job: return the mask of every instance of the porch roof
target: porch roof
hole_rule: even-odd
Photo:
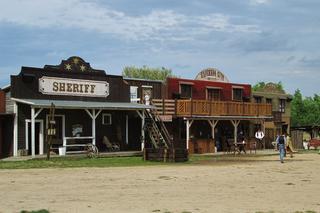
[[[50,108],[52,102],[54,104],[56,109],[103,109],[124,110],[141,110],[155,108],[153,107],[154,106],[135,103],[121,102],[104,102],[82,101],[76,101],[60,100],[38,99],[20,99],[12,98],[12,100],[16,101],[16,102],[25,104],[30,105],[36,108]]]

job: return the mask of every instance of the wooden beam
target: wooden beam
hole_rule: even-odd
[[[102,111],[102,109],[98,109],[100,110],[96,113],[95,118],[97,118]]]
[[[91,118],[92,119],[93,119],[93,115],[91,113],[88,109],[85,109],[85,110],[87,113]]]
[[[140,118],[143,119],[143,111],[140,113],[138,110],[136,111]]]
[[[41,108],[36,112],[35,113],[35,119],[36,119],[38,115],[42,112],[43,108]]]

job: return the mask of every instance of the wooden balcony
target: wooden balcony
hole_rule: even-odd
[[[244,102],[218,101],[196,100],[175,100],[163,99],[165,100],[157,99],[152,101],[154,106],[156,106],[159,115],[172,115],[180,117],[195,116],[272,116],[272,108],[271,104],[267,104]]]

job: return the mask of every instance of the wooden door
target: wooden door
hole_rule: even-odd
[[[274,129],[270,128],[266,128],[265,131],[265,138],[264,136],[265,144],[265,148],[268,149],[272,149],[274,148],[272,144],[272,142],[276,140],[275,135]]]

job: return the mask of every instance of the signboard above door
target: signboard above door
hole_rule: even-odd
[[[43,76],[43,77],[39,79],[39,90],[42,94],[53,95],[62,95],[75,96],[98,97],[107,97],[109,94],[109,83],[105,81],[95,81],[79,79],[60,78]]]
[[[195,79],[198,80],[216,81],[221,82],[227,82],[228,84],[229,80],[228,79],[222,72],[215,68],[208,68],[203,70],[199,73],[198,74]]]

